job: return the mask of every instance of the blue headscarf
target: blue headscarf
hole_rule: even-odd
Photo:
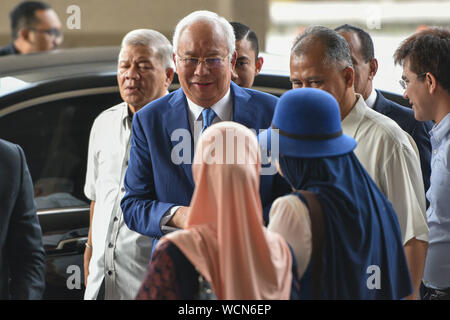
[[[280,167],[286,180],[295,190],[307,190],[316,194],[322,207],[324,219],[324,235],[321,284],[322,282],[322,299],[400,299],[412,293],[412,286],[401,238],[401,233],[396,214],[392,206],[375,184],[352,151],[351,152],[340,156],[310,159],[281,156],[279,160]],[[379,289],[376,289],[376,278],[378,270],[380,278]],[[302,296],[311,297],[310,292],[302,292]],[[302,286],[302,290],[310,290],[309,286]],[[310,270],[303,277],[311,277]]]

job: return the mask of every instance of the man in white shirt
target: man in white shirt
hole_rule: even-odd
[[[345,24],[334,29],[346,40],[349,45],[354,71],[354,87],[356,92],[362,95],[367,105],[374,110],[385,115],[393,120],[405,131],[413,138],[419,151],[424,188],[425,191],[429,189],[431,169],[430,163],[431,157],[431,149],[430,138],[428,133],[432,127],[432,122],[420,122],[416,120],[412,109],[404,107],[384,97],[382,93],[374,88],[373,81],[378,69],[378,62],[375,57],[374,46],[371,36],[363,30],[357,27],[351,25]]]
[[[425,213],[425,200],[419,159],[416,145],[411,137],[405,132],[391,119],[369,108],[365,103],[363,97],[354,91],[354,72],[349,47],[345,39],[333,30],[319,26],[314,26],[309,28],[297,38],[291,50],[290,67],[290,76],[293,84],[293,88],[312,87],[324,90],[332,94],[338,102],[340,107],[343,131],[354,138],[358,144],[354,152],[364,167],[380,189],[390,201],[397,214],[402,234],[402,238],[414,289],[414,294],[409,298],[415,298],[418,292],[423,272],[428,240],[428,230]]]
[[[124,102],[104,111],[96,118],[91,131],[89,146],[85,193],[91,201],[89,234],[84,257],[85,284],[86,283],[85,299],[134,299],[139,289],[149,263],[152,246],[151,239],[128,229],[124,222],[120,202],[125,192],[123,181],[127,169],[131,142],[131,123],[134,114],[146,104],[165,95],[172,81],[174,73],[171,43],[161,34],[155,30],[140,29],[129,32],[123,39],[119,56],[117,77],[121,96]]]

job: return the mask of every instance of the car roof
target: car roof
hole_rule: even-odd
[[[52,80],[56,78],[71,76],[78,74],[96,73],[100,71],[109,72],[116,72],[118,57],[121,48],[117,46],[110,46],[108,47],[74,48],[66,49],[60,49],[49,52],[24,55],[12,55],[0,57],[0,68],[2,77],[11,76],[30,82],[48,80]],[[264,74],[271,74],[288,76],[288,65],[286,65],[287,57],[282,55],[261,53],[265,61],[262,72]],[[70,70],[72,73],[68,74],[66,70]]]
[[[51,84],[58,80],[59,91],[62,84],[69,90],[71,85],[75,89],[81,89],[96,86],[92,82],[98,81],[99,86],[116,85],[117,64],[120,47],[102,47],[80,48],[60,49],[50,52],[25,55],[13,55],[0,57],[0,99],[15,95],[14,100],[20,99],[16,94],[38,88],[52,91]],[[283,65],[287,58],[261,53],[266,61],[260,77],[262,86],[254,89],[261,89],[275,82],[276,93],[281,94],[289,87],[287,67]],[[179,87],[176,74],[171,90]],[[277,77],[277,81],[273,81],[273,77]]]
[[[76,48],[60,49],[49,52],[24,55],[13,55],[0,57],[0,100],[3,106],[13,102],[22,101],[41,94],[52,94],[64,90],[75,90],[99,87],[118,87],[116,78],[118,57],[120,50],[119,46]],[[253,89],[270,92],[279,95],[291,88],[289,77],[289,57],[284,55],[263,53],[259,53],[264,59],[263,68],[255,80]],[[176,73],[171,90],[179,87]],[[53,85],[58,81],[58,89]],[[401,99],[397,94],[392,95],[396,98]]]
[[[96,47],[94,48],[83,48],[61,49],[49,52],[24,55],[12,55],[0,57],[0,68],[2,77],[9,76],[13,76],[25,81],[34,82],[48,80],[52,80],[56,78],[62,78],[79,74],[95,73],[100,71],[109,72],[115,72],[117,68],[117,61],[120,47]],[[66,73],[69,69],[70,73]]]

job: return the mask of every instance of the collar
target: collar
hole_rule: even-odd
[[[127,103],[125,101],[118,105],[120,106],[118,107],[122,109],[121,117],[122,123],[124,127],[127,127],[127,125],[131,125],[132,118],[132,114],[130,109],[129,108]]]
[[[430,136],[434,138],[438,145],[439,144],[440,144],[442,140],[446,138],[446,137],[450,132],[450,113],[448,113],[440,122],[439,124],[433,126],[433,127],[430,132]]]
[[[0,55],[6,55],[21,54],[19,50],[15,47],[14,42],[13,40],[6,45],[2,47],[0,47]]]
[[[20,54],[20,52],[15,46],[13,41],[9,43],[9,45],[11,49],[11,51],[15,54]]]
[[[221,121],[232,121],[232,104],[233,106],[230,87],[227,92],[223,98],[210,107],[215,113]],[[186,96],[187,101],[190,112],[194,115],[194,120],[199,120],[200,115],[204,108],[196,104],[192,101]]]
[[[368,107],[365,102],[361,94],[356,93],[357,101],[355,105],[347,116],[346,116],[342,122],[342,127],[345,134],[349,135],[354,138],[360,123],[363,119],[366,111]]]
[[[120,106],[124,108],[124,109],[122,113],[122,121],[125,126],[127,120],[128,121],[131,123],[132,120],[134,115],[126,102],[122,102],[120,105],[124,104],[123,105],[125,106]],[[166,90],[165,94],[162,96],[164,96],[170,93]],[[150,101],[147,105],[151,102],[153,101]],[[126,105],[126,109],[125,107]]]
[[[372,89],[370,96],[365,101],[366,105],[372,109],[373,109],[375,103],[377,98],[377,93],[373,86]]]

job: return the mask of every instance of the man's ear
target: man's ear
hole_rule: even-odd
[[[258,75],[262,68],[264,61],[263,57],[258,57],[255,64],[255,76]]]
[[[435,76],[432,73],[428,72],[427,72],[425,76],[425,81],[430,95],[431,95],[436,92],[437,86],[437,80]]]
[[[344,74],[345,82],[347,87],[353,87],[354,83],[354,69],[350,66],[348,66],[343,70]]]
[[[167,68],[165,72],[166,72],[166,76],[165,83],[166,88],[168,89],[173,80],[174,76],[174,69],[170,68]]]
[[[377,72],[378,68],[378,62],[376,58],[374,58],[369,61],[369,79],[372,80],[373,80]]]
[[[29,40],[30,34],[30,30],[25,28],[23,28],[18,31],[18,38],[21,38],[26,41],[31,41]]]
[[[172,55],[172,56],[175,67],[175,71],[176,70],[177,64],[176,60],[176,56],[174,52]]]
[[[234,55],[232,55],[230,63],[231,63],[231,68],[234,69],[235,67],[235,66],[237,59],[237,54],[235,50],[233,54]]]

